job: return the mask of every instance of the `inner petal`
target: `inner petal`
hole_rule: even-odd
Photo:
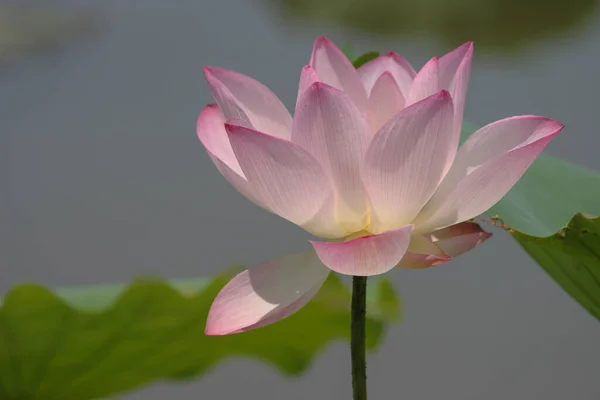
[[[368,118],[372,133],[375,133],[398,112],[404,108],[405,100],[394,78],[390,72],[386,71],[378,78],[373,87],[370,94],[368,104]]]
[[[366,213],[368,209],[368,200],[360,174],[360,166],[370,138],[369,128],[366,119],[346,94],[335,88],[321,82],[314,82],[300,97],[296,110],[292,131],[292,142],[300,146],[313,156],[323,167],[333,185],[335,192],[335,215],[339,225],[349,232],[355,232],[363,229],[366,223]]]

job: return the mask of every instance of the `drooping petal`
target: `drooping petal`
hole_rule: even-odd
[[[498,121],[482,128],[475,133],[460,147],[453,165],[429,202],[415,220],[420,230],[435,230],[462,222],[481,214],[493,206],[510,190],[553,137],[565,126],[548,118],[533,116],[518,116]]]
[[[305,252],[289,255],[262,263],[239,274],[226,284],[216,297],[209,312],[205,331],[206,335],[224,335],[246,331],[267,325],[287,317],[302,308],[319,290],[330,272],[320,261],[313,250]]]
[[[422,235],[418,233],[414,233],[411,238],[411,242],[407,252],[398,266],[402,268],[415,269],[420,269],[427,268],[447,262],[456,257],[474,248],[490,238],[492,234],[483,230],[477,223],[469,222],[463,222],[434,232],[428,235]]]
[[[483,230],[478,223],[470,222],[463,222],[434,232],[429,235],[433,243],[443,250],[445,253],[454,258],[470,250],[484,242],[492,236],[492,234]]]
[[[414,79],[407,97],[406,105],[410,105],[420,101],[438,92],[442,89],[440,85],[439,74],[439,65],[437,56],[427,62],[417,74]]]
[[[454,139],[451,147],[454,154],[458,148],[468,85],[473,55],[473,42],[468,42],[439,59],[439,77],[441,89],[445,89],[449,91],[454,101],[454,112],[455,114],[453,135]],[[451,167],[451,163],[454,157],[451,157],[450,162],[447,166],[447,170]]]
[[[394,78],[390,72],[385,71],[374,84],[369,96],[368,117],[369,124],[371,128],[371,132],[375,133],[396,114],[404,108],[405,100]]]
[[[225,128],[225,119],[223,115],[216,104],[209,104],[201,112],[197,121],[197,135],[217,168],[221,173],[237,190],[254,203],[264,208],[268,209],[263,203],[258,195],[246,179],[236,158],[227,134]]]
[[[275,213],[301,226],[312,218],[324,207],[324,203],[332,196],[332,190],[329,179],[318,161],[307,152],[294,143],[270,136],[254,130],[236,125],[226,124],[225,127],[228,133],[234,153],[247,180],[267,207]]]
[[[404,58],[393,52],[388,52],[362,65],[358,70],[362,82],[368,95],[370,94],[376,82],[385,71],[391,73],[404,98],[408,95],[411,85],[416,73],[412,66]]]
[[[369,146],[363,167],[363,177],[371,202],[372,209],[371,232],[380,233],[392,228],[410,223],[430,198],[443,176],[443,171],[448,154],[449,131],[453,117],[452,100],[447,91],[442,91],[401,111],[376,134]]]
[[[366,226],[367,210],[367,199],[360,174],[360,164],[364,157],[370,138],[368,125],[363,115],[345,93],[322,82],[317,82],[305,91],[297,106],[292,131],[292,142],[302,147],[316,158],[332,179],[335,187],[338,219],[345,229],[351,232],[362,230]]]
[[[409,225],[400,228],[388,231],[378,235],[366,236],[344,242],[326,242],[310,241],[321,261],[330,269],[341,274],[357,276],[368,276],[381,274],[388,271],[398,264],[407,251],[413,226]]]
[[[290,139],[292,118],[289,112],[280,100],[271,90],[261,83],[249,77],[237,72],[217,67],[204,67],[205,76],[214,97],[226,119],[234,118],[249,122],[254,129],[285,139]]]
[[[299,105],[300,99],[306,90],[314,83],[321,81],[313,67],[309,65],[307,65],[302,68],[299,84],[299,87],[297,96],[296,107]]]
[[[407,252],[398,265],[398,267],[410,269],[422,269],[427,268],[444,263],[450,260],[450,256],[434,243],[426,236],[416,233],[411,236],[411,241]]]
[[[321,80],[325,83],[345,92],[362,112],[366,112],[367,102],[367,96],[357,71],[352,64],[338,47],[328,39],[324,37],[320,37],[315,41],[311,57],[310,64],[315,70]]]

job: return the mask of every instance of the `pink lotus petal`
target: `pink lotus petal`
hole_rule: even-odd
[[[208,104],[200,113],[197,122],[197,135],[200,140],[208,152],[213,156],[220,160],[233,171],[242,177],[245,177],[235,156],[225,129],[225,124],[226,120],[219,108],[216,104]]]
[[[223,115],[216,104],[209,104],[201,112],[198,118],[197,125],[197,135],[200,140],[206,149],[210,157],[220,172],[237,190],[254,203],[264,208],[267,208],[253,188],[247,181],[235,156],[225,129],[225,119]]]
[[[404,98],[408,95],[413,80],[416,74],[413,68],[404,58],[393,52],[388,52],[366,63],[359,68],[358,71],[367,94],[370,94],[376,82],[384,72],[389,72],[393,77]]]
[[[255,329],[269,325],[284,319],[302,309],[320,290],[322,286],[316,286],[307,292],[301,297],[297,300],[291,304],[284,308],[281,308],[274,312],[270,313],[263,319],[259,322],[241,330],[234,333],[239,333]]]
[[[299,105],[300,99],[307,89],[315,83],[321,81],[313,67],[309,65],[303,67],[301,73],[298,92],[297,96],[296,107]]]
[[[227,120],[233,118],[249,122],[254,129],[285,139],[289,139],[291,132],[292,118],[289,112],[276,95],[263,84],[249,77],[237,72],[217,67],[204,67],[205,76],[215,99]]]
[[[213,303],[209,312],[205,331],[206,335],[224,335],[246,331],[270,324],[287,317],[303,307],[319,290],[330,272],[320,261],[313,251],[307,251],[267,261],[237,275],[220,291]]]
[[[453,118],[452,100],[447,91],[442,91],[401,111],[376,134],[368,148],[363,167],[363,177],[371,202],[372,209],[371,232],[380,233],[392,228],[410,223],[433,194],[441,179],[448,155],[448,143],[452,136],[448,134]]]
[[[410,269],[424,269],[450,261],[451,257],[427,237],[419,234],[412,234],[411,241],[407,253],[402,259],[398,266],[398,267]]]
[[[218,158],[209,153],[211,159],[219,171],[233,187],[248,199],[255,204],[268,211],[272,212],[268,206],[262,201],[259,194],[255,191],[253,187],[245,178],[241,176],[224,163]]]
[[[344,242],[326,242],[310,241],[321,261],[330,269],[341,274],[359,276],[368,276],[381,274],[390,270],[400,261],[407,251],[410,241],[410,236],[413,226],[409,225],[400,228],[388,231],[378,235],[366,236]]]
[[[335,44],[325,37],[320,37],[315,41],[311,57],[310,64],[314,69],[323,82],[345,92],[362,112],[366,112],[367,102],[367,96],[357,71],[339,48]]]
[[[471,136],[459,149],[454,164],[430,201],[415,220],[421,230],[431,230],[438,229],[462,222],[481,214],[493,206],[510,190],[553,137],[564,127],[561,123],[543,117],[529,116],[520,116],[498,121],[482,128]]]
[[[464,109],[473,55],[473,43],[469,42],[440,58],[439,63],[440,84],[442,89],[448,90],[453,98],[455,115],[454,123],[453,142],[451,145],[452,151],[455,153],[458,147],[461,132]],[[455,156],[451,156],[446,171],[451,167],[451,163]]]
[[[439,66],[437,57],[434,57],[425,64],[415,77],[407,97],[406,105],[410,105],[420,101],[438,92],[442,89],[439,78]]]
[[[474,47],[472,42],[467,42],[443,56],[439,59],[439,64],[440,84],[450,91],[450,87],[455,79],[461,79],[465,78],[468,80],[469,76],[468,74],[464,77],[457,76],[461,69],[465,68],[470,71],[470,65],[472,60]]]
[[[329,179],[318,161],[311,155],[294,143],[270,136],[257,131],[236,125],[225,124],[235,154],[247,180],[266,205],[275,213],[299,225],[303,224],[311,219],[323,207],[324,203],[331,195],[332,191]]]
[[[317,82],[305,91],[297,106],[292,131],[292,141],[313,155],[331,178],[335,187],[338,218],[343,227],[352,233],[361,230],[367,225],[367,199],[361,178],[359,166],[364,157],[370,137],[368,124],[362,114],[346,94],[324,83]]]
[[[391,73],[386,70],[375,83],[369,95],[368,118],[371,128],[371,132],[375,133],[397,113],[404,108],[405,101],[403,96]]]
[[[454,258],[470,250],[484,242],[492,236],[492,234],[483,230],[479,224],[471,222],[464,222],[433,232],[430,236],[432,241],[447,254]]]

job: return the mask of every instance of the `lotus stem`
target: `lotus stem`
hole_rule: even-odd
[[[366,357],[366,304],[367,282],[367,277],[363,276],[353,276],[353,282],[351,312],[351,351],[352,373],[353,400],[367,400]]]

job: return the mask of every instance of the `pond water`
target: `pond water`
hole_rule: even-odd
[[[519,114],[542,114],[559,120],[568,126],[545,151],[598,170],[600,139],[597,126],[600,53],[600,16],[592,0],[567,3],[495,1],[421,1],[418,7],[401,6],[406,0],[372,2],[370,7],[349,9],[328,0],[248,1],[239,0],[111,1],[79,3],[97,10],[102,25],[98,34],[51,54],[6,61],[0,73],[0,187],[0,294],[21,281],[37,281],[51,286],[128,280],[143,273],[170,277],[211,276],[235,262],[251,265],[262,260],[308,248],[308,235],[280,218],[265,213],[237,194],[217,172],[195,135],[195,120],[201,107],[212,100],[202,74],[203,65],[215,65],[238,70],[265,83],[291,108],[294,102],[300,68],[308,62],[313,40],[323,34],[340,44],[351,41],[358,50],[395,50],[419,67],[434,54],[440,55],[469,39],[475,40],[476,52],[465,117],[480,124]],[[446,265],[424,271],[394,271],[390,276],[403,298],[405,313],[403,323],[391,329],[382,348],[369,359],[371,399],[498,399],[591,400],[600,397],[597,362],[600,357],[600,325],[554,283],[506,234],[497,231],[493,241]],[[324,351],[306,376],[287,379],[270,367],[251,360],[229,360],[198,381],[186,383],[162,383],[119,397],[123,399],[253,398],[260,399],[350,399],[347,347],[338,342]],[[340,17],[336,7],[346,10]]]

